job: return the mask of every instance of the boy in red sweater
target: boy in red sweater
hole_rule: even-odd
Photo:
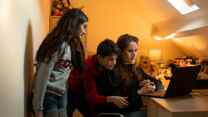
[[[77,102],[79,102],[79,107],[87,107],[84,112],[80,112],[82,113],[86,116],[95,116],[99,113],[104,112],[121,112],[122,109],[127,107],[128,105],[127,97],[123,97],[119,96],[120,94],[119,86],[120,84],[120,80],[114,76],[113,70],[116,64],[117,58],[119,54],[120,51],[118,47],[113,41],[109,39],[106,39],[100,43],[97,48],[97,53],[86,60],[85,69],[80,76],[80,80],[79,85],[81,84],[83,88],[81,92],[84,92],[84,95],[80,96],[76,98]],[[74,87],[70,88],[77,91],[77,94],[80,90],[80,88],[74,86],[76,79],[74,81],[72,77],[70,81],[69,79],[69,86],[73,86]],[[80,103],[84,100],[85,103]],[[84,113],[88,112],[88,114]]]
[[[112,41],[108,39],[106,39],[99,44],[97,48],[97,53],[86,61],[86,68],[82,76],[83,84],[86,94],[87,101],[89,102],[91,107],[93,108],[93,112],[97,114],[101,112],[120,112],[121,109],[126,107],[128,106],[128,102],[125,97],[118,96],[120,95],[119,84],[120,86],[120,80],[115,77],[113,71],[114,67],[115,67],[118,55],[120,51],[117,45]]]

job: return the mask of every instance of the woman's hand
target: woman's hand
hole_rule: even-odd
[[[108,104],[109,103],[113,103],[114,104],[120,108],[126,108],[128,106],[128,102],[127,99],[126,101],[127,97],[115,96],[108,96],[107,99]]]
[[[153,81],[152,83],[150,80],[145,80],[141,82],[140,85],[141,89],[138,90],[137,93],[140,94],[150,93],[154,91],[155,91],[156,87]]]
[[[154,82],[152,82],[148,79],[146,80],[140,81],[139,86],[141,87],[145,87],[143,86],[148,85],[152,84],[153,86]]]

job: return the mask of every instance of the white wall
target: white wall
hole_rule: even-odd
[[[0,87],[1,85],[0,92],[0,117],[24,117],[24,81],[25,73],[24,69],[25,57],[25,53],[26,43],[28,35],[31,35],[34,42],[35,40],[34,47],[34,51],[35,51],[40,42],[45,35],[47,31],[47,23],[46,19],[49,7],[49,0],[40,1],[36,0],[0,0],[0,58],[0,80],[1,78]],[[31,27],[31,34],[27,34],[28,32],[28,27]],[[41,11],[44,5],[46,10],[43,12]]]
[[[87,46],[88,52],[93,53],[95,53],[96,49],[97,46],[99,42],[106,38],[111,38],[116,41],[118,37],[122,34],[128,33],[139,37],[140,39],[139,52],[138,56],[143,55],[148,55],[150,49],[156,48],[161,50],[162,56],[161,54],[161,59],[167,60],[168,59],[173,58],[176,56],[183,56],[184,52],[177,48],[176,47],[171,41],[159,41],[152,39],[151,34],[152,25],[152,21],[155,17],[156,18],[161,20],[160,15],[161,17],[163,13],[159,7],[152,4],[151,2],[151,6],[148,6],[147,3],[150,4],[144,0],[131,0],[131,2],[128,0],[86,0],[86,3],[84,9],[89,17],[89,24],[87,40]],[[153,12],[155,7],[156,8],[157,8],[156,12]],[[164,2],[162,1],[157,0],[162,4]],[[150,9],[154,9],[152,12]],[[157,2],[153,3],[157,4]],[[147,7],[143,6],[146,5]]]

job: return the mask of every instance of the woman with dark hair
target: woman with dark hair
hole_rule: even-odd
[[[144,73],[142,69],[136,66],[136,61],[138,46],[139,41],[137,37],[128,34],[124,34],[119,37],[117,41],[117,45],[118,45],[121,51],[121,53],[118,59],[117,65],[115,69],[115,72],[118,77],[120,77],[121,81],[121,96],[125,96],[128,97],[129,106],[124,110],[128,113],[130,113],[126,115],[132,117],[137,116],[142,117],[146,114],[139,111],[143,104],[141,98],[138,93],[144,93],[151,92],[155,90],[155,86],[156,80],[155,80],[146,74]],[[145,79],[149,79],[150,80],[145,80]],[[160,88],[158,87],[156,86],[156,88]],[[133,115],[132,113],[133,111]]]
[[[33,108],[35,112],[35,117],[67,117],[66,111],[67,99],[67,88],[66,84],[68,77],[73,69],[83,70],[84,66],[84,49],[81,40],[82,36],[86,34],[88,18],[85,13],[78,9],[70,9],[62,16],[57,25],[53,30],[49,33],[41,44],[37,52],[36,58],[37,64],[37,69],[34,83],[33,92]]]

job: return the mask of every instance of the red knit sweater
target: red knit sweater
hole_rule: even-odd
[[[97,68],[98,64],[98,61],[95,55],[90,57],[86,60],[85,69],[82,74],[79,74],[79,72],[78,71],[74,71],[72,72],[68,82],[70,90],[78,92],[81,91],[82,88],[79,87],[83,87],[88,101],[89,101],[90,104],[94,105],[94,106],[98,104],[102,104],[106,103],[106,96],[100,95],[99,95],[97,90],[95,78],[99,78],[101,71]],[[78,75],[81,75],[81,78],[79,81],[77,78]],[[80,83],[80,81],[81,80],[82,83]],[[81,85],[83,86],[80,86]]]

